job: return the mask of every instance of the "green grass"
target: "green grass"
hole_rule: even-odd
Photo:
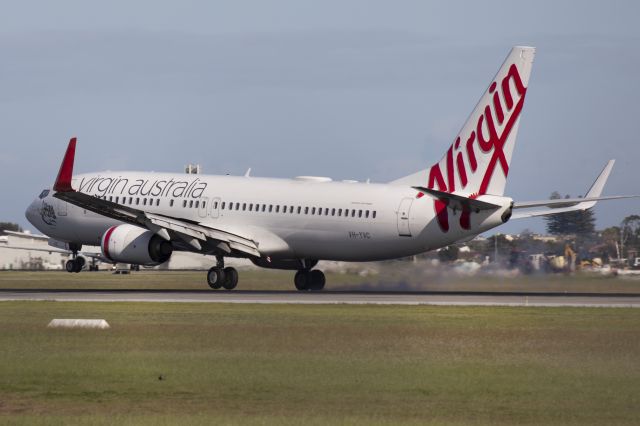
[[[640,279],[631,279],[580,274],[567,276],[561,274],[511,277],[480,276],[476,277],[457,277],[450,274],[435,274],[428,268],[417,266],[407,262],[388,262],[380,274],[364,277],[351,273],[327,273],[326,290],[421,291],[489,291],[572,292],[633,293],[640,294]],[[107,271],[72,274],[60,271],[47,272],[0,271],[0,289],[164,289],[207,290],[206,271],[143,271],[124,275],[115,275]],[[238,290],[294,290],[293,279],[294,271],[263,270],[241,270]]]
[[[640,309],[518,308],[263,305],[114,303],[5,302],[0,303],[0,423],[17,424],[312,424],[636,424],[640,421]],[[45,327],[52,318],[106,318],[113,328],[107,330],[52,330]]]

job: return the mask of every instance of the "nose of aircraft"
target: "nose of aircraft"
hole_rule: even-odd
[[[28,221],[35,227],[39,229],[40,227],[40,223],[38,219],[39,218],[38,213],[38,209],[37,204],[38,200],[33,200],[29,206],[27,208],[25,212],[25,216]]]

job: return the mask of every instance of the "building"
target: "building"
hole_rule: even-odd
[[[5,231],[4,235],[0,235],[0,270],[60,270],[64,269],[65,263],[68,259],[70,255],[57,252],[59,250],[48,245],[48,237],[40,235],[34,235],[29,232],[21,232]]]

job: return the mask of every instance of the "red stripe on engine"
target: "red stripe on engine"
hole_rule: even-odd
[[[106,231],[106,232],[102,242],[102,250],[105,257],[109,260],[113,261],[114,260],[110,257],[109,250],[109,240],[112,234],[118,226],[114,226],[110,228]]]

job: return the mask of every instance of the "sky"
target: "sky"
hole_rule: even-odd
[[[26,1],[0,1],[0,195],[0,221],[14,221],[31,230],[23,214],[26,207],[42,189],[53,183],[69,137],[78,136],[75,172],[110,170],[181,171],[187,163],[199,163],[205,173],[242,175],[251,166],[253,176],[286,177],[305,175],[387,182],[430,166],[441,158],[513,45],[536,45],[537,51],[505,193],[518,201],[546,199],[554,190],[575,196],[584,194],[610,157],[618,160],[604,194],[637,194],[639,146],[637,126],[640,109],[640,55],[639,2],[537,1],[432,2],[428,1],[182,1]],[[594,209],[599,229],[619,224],[626,215],[640,214],[640,200],[602,202]],[[501,232],[544,231],[543,219],[515,220],[497,229]]]

